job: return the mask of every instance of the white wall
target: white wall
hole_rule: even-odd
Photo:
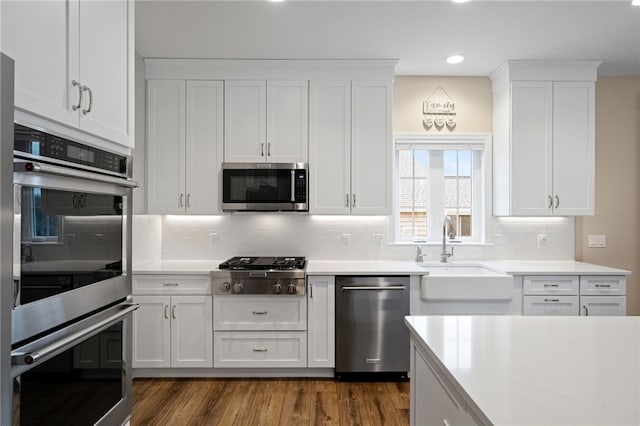
[[[415,246],[389,244],[391,218],[384,216],[323,216],[300,214],[250,213],[213,216],[136,216],[134,223],[134,265],[160,259],[183,260],[223,260],[232,256],[245,255],[300,255],[319,260],[334,260],[385,259],[410,260],[414,258],[416,250]],[[490,237],[496,243],[464,247],[458,246],[455,250],[454,260],[485,259],[515,259],[574,260],[573,218],[492,218]],[[427,260],[439,260],[440,245],[426,246]],[[539,233],[547,235],[547,246],[539,249],[537,241]],[[374,234],[382,234],[382,245],[376,246]],[[348,247],[341,236],[346,233],[350,234],[351,243]],[[210,234],[215,234],[214,243],[210,244]],[[160,242],[153,235],[161,235]]]

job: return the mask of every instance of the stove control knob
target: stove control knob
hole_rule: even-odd
[[[237,294],[243,293],[244,289],[244,283],[240,281],[233,283],[233,292]]]
[[[296,294],[296,284],[293,282],[292,282],[287,286],[287,290],[288,294]]]
[[[282,291],[282,285],[279,283],[281,282],[278,282],[274,284],[272,288],[274,294],[280,294]]]
[[[221,288],[223,292],[229,292],[231,288],[231,284],[230,283],[225,281],[225,282],[222,283]]]

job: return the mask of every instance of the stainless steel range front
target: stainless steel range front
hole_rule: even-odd
[[[306,259],[302,257],[234,257],[218,265],[220,270],[212,272],[213,294],[219,295],[230,294],[238,295],[245,294],[301,295],[305,294],[305,271]]]

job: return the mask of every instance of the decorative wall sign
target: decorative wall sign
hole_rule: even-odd
[[[423,121],[424,126],[428,130],[435,126],[436,130],[441,130],[446,126],[448,130],[452,131],[456,127],[455,116],[456,118],[455,103],[452,99],[440,85],[423,104],[423,114],[425,117]]]

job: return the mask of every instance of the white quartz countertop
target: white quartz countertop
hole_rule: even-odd
[[[458,262],[454,261],[447,264],[451,266],[462,265],[484,266],[497,272],[505,273],[513,275],[547,275],[551,274],[558,275],[629,275],[631,271],[574,261],[462,261]],[[419,275],[429,270],[429,266],[442,266],[443,264],[436,262],[428,262],[418,265],[412,261],[391,261],[387,260],[353,261],[324,261],[308,260],[306,272],[309,275],[325,275],[358,274],[368,275],[377,274],[406,274]]]
[[[486,418],[494,425],[640,425],[640,317],[530,317],[508,316],[409,316],[404,319],[416,343],[443,368],[451,383],[480,418]]]
[[[630,271],[598,265],[572,261],[454,261],[447,264],[451,266],[459,265],[464,266],[484,266],[497,272],[516,275],[629,275]],[[413,261],[383,260],[308,260],[306,270],[307,275],[365,275],[398,274],[420,275],[428,272],[430,266],[443,266],[438,262],[427,262],[419,266]],[[200,274],[218,270],[218,265],[225,260],[162,260],[133,266],[133,272],[137,274]]]

